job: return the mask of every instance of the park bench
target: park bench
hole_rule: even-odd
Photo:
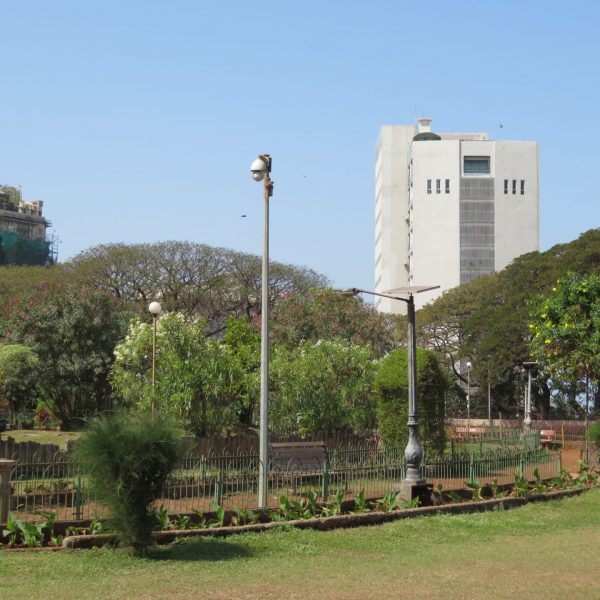
[[[559,449],[562,445],[561,442],[556,439],[556,433],[552,430],[546,430],[542,429],[540,432],[540,444],[544,447],[553,450]]]
[[[291,488],[294,492],[305,483],[320,477],[324,470],[328,470],[329,462],[325,442],[321,441],[314,442],[286,442],[270,443],[269,448],[271,471],[271,478]]]
[[[485,428],[481,427],[473,427],[459,426],[454,429],[453,437],[460,440],[470,438],[470,439],[482,437],[485,433]]]
[[[270,444],[270,452],[271,466],[273,471],[283,473],[308,473],[321,472],[326,464],[328,466],[328,456],[325,442],[321,441],[314,442],[279,442]]]

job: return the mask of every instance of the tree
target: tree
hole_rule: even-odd
[[[125,339],[116,349],[112,381],[115,390],[125,405],[148,409],[152,397],[159,412],[177,419],[197,435],[201,436],[220,432],[224,426],[236,424],[239,399],[244,393],[242,372],[239,363],[226,345],[220,341],[206,337],[206,322],[199,318],[189,318],[180,313],[166,313],[157,320],[157,333],[156,384],[153,389],[151,384],[152,336],[152,325],[137,320],[132,323]]]
[[[56,285],[41,288],[14,301],[5,308],[3,317],[0,321],[0,336],[6,343],[27,345],[39,357],[39,392],[66,430],[80,427],[86,418],[112,408],[108,377],[113,360],[114,348],[125,332],[129,316],[122,304],[106,291],[73,285]]]
[[[364,304],[361,299],[345,296],[332,289],[312,289],[306,297],[293,294],[278,303],[272,312],[271,331],[274,344],[293,349],[297,347],[304,341],[334,340],[340,339],[350,343],[370,346],[375,357],[379,357],[394,347],[394,321],[387,316],[377,312],[373,307]]]
[[[179,456],[181,436],[169,420],[148,415],[119,413],[109,418],[100,418],[93,420],[75,447],[76,458],[83,467],[96,498],[108,506],[110,525],[118,534],[122,542],[132,545],[135,555],[145,555],[152,541],[151,535],[155,520],[152,504],[160,497],[163,487]]]
[[[9,402],[10,409],[15,412],[34,409],[36,400],[39,375],[39,360],[35,352],[29,347],[19,344],[0,345],[0,395]]]
[[[166,312],[180,311],[189,316],[202,316],[208,323],[207,333],[222,331],[227,318],[245,315],[251,317],[259,312],[261,293],[261,257],[196,243],[169,241],[150,244],[113,244],[93,247],[75,257],[67,267],[71,276],[85,279],[89,284],[104,287],[133,305],[140,316],[145,316],[148,303],[158,297]],[[270,270],[269,293],[271,306],[290,293],[305,294],[311,287],[327,285],[327,278],[307,268],[272,262]]]
[[[386,356],[380,363],[374,382],[377,398],[377,428],[385,445],[399,445],[406,444],[408,440],[408,361],[406,349],[397,349]],[[449,387],[448,377],[441,367],[434,351],[417,348],[417,378],[419,419],[421,424],[421,440],[430,445],[439,452],[443,452],[445,443],[444,427],[445,411],[445,395]]]
[[[372,393],[372,381],[374,370],[370,348],[338,340],[325,340],[317,342],[305,341],[292,351],[282,347],[275,348],[271,365],[271,390],[270,419],[271,427],[276,433],[285,434],[309,435],[319,433],[330,434],[336,431],[363,430],[374,426],[374,399]]]
[[[600,272],[600,228],[583,233],[576,241],[555,246],[542,253],[534,252],[519,257],[503,271],[485,276],[447,292],[435,302],[418,312],[419,338],[422,344],[435,349],[446,363],[449,370],[454,370],[456,378],[464,381],[464,376],[458,366],[460,361],[472,360],[473,366],[471,377],[481,390],[491,386],[492,409],[514,413],[514,406],[523,392],[524,379],[520,368],[523,362],[531,360],[529,318],[531,300],[540,292],[550,291],[556,279],[571,270],[583,273]],[[543,418],[550,413],[551,406],[556,404],[556,395],[563,392],[547,374],[541,373],[534,379],[532,393],[537,413]]]
[[[539,295],[532,308],[532,320],[529,326],[533,335],[531,342],[531,352],[553,378],[584,381],[587,389],[590,383],[598,382],[600,378],[600,275],[593,274],[585,276],[570,273],[558,280],[548,295]]]

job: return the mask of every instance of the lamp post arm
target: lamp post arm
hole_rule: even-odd
[[[352,295],[356,295],[360,293],[363,293],[381,297],[390,299],[399,300],[404,302],[408,304],[410,300],[406,298],[385,294],[375,292],[357,288],[350,288],[347,292],[351,292]]]

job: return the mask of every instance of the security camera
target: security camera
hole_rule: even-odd
[[[259,181],[263,180],[266,174],[270,172],[271,168],[271,160],[269,155],[259,155],[252,164],[250,169],[252,173],[252,177],[255,181]]]

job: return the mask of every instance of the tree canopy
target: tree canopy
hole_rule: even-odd
[[[516,404],[523,393],[525,380],[521,365],[531,359],[529,317],[531,301],[540,293],[548,293],[558,278],[570,271],[581,274],[600,273],[600,229],[594,229],[582,234],[576,241],[555,246],[544,252],[532,252],[517,258],[503,271],[484,276],[447,292],[435,302],[419,311],[417,317],[420,343],[437,351],[450,370],[454,370],[457,379],[464,379],[463,369],[459,369],[460,361],[470,360],[473,365],[471,379],[481,391],[490,385],[494,412],[514,413]],[[557,383],[540,374],[534,381],[533,396],[538,414],[543,417],[549,415],[553,393],[560,393]]]

